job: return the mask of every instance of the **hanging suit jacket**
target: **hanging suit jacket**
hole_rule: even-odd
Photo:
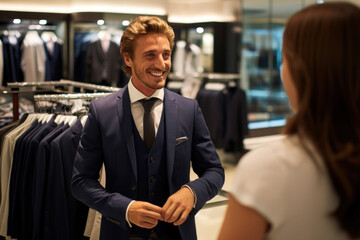
[[[61,123],[55,129],[44,138],[43,138],[39,144],[35,161],[34,175],[33,184],[33,207],[33,239],[40,240],[40,233],[43,229],[44,221],[44,210],[43,206],[45,205],[44,200],[45,190],[49,183],[52,187],[52,183],[48,181],[48,168],[50,160],[51,149],[50,145],[52,141],[64,131],[69,128],[69,125]]]
[[[33,221],[33,202],[32,204],[33,196],[33,185],[34,169],[37,150],[40,142],[45,136],[58,126],[54,121],[54,119],[52,119],[43,125],[34,135],[29,142],[28,149],[26,153],[26,157],[22,160],[25,161],[24,168],[22,172],[23,176],[20,193],[22,214],[22,233],[25,239],[32,239]]]
[[[57,42],[54,42],[54,48],[52,52],[52,54],[47,47],[45,41],[44,44],[44,48],[46,57],[45,68],[45,81],[50,81],[59,80],[62,78],[63,60],[63,55],[62,57],[63,51],[63,45]]]
[[[43,231],[41,239],[47,239],[60,240],[64,239],[73,240],[82,240],[85,227],[88,210],[88,207],[74,198],[71,193],[71,184],[72,168],[75,155],[83,127],[79,119],[73,126],[69,128],[54,139],[51,143],[51,150],[50,159],[48,167],[48,176],[47,180],[49,183],[45,192],[44,201],[44,207],[45,209]]]
[[[89,111],[88,119],[86,123],[75,159],[72,182],[72,191],[75,197],[102,214],[102,219],[100,239],[128,239],[130,230],[125,215],[128,205],[132,200],[136,200],[137,192],[137,164],[132,126],[132,117],[128,90],[127,86],[122,89],[108,96],[92,101]],[[165,139],[167,171],[167,178],[170,195],[176,192],[185,184],[191,187],[195,192],[197,199],[196,205],[186,220],[179,228],[182,239],[191,240],[196,239],[196,233],[194,216],[206,202],[216,195],[224,183],[224,172],[204,119],[197,102],[183,97],[164,88],[164,107],[163,111],[165,122]],[[106,188],[102,187],[98,180],[101,167],[104,162],[106,173]],[[191,164],[194,172],[200,177],[191,183],[189,178]]]
[[[2,82],[2,86],[7,86],[8,81],[9,82],[15,82],[20,81],[19,75],[20,71],[20,49],[18,45],[19,44],[12,44],[9,39],[9,37],[5,35],[1,35],[0,38],[2,42],[3,46],[3,70],[2,74],[3,77]]]
[[[117,44],[110,40],[109,48],[106,54],[102,48],[101,41],[97,39],[97,41],[90,43],[87,50],[86,57],[85,80],[86,82],[91,83],[104,85],[111,86],[117,86],[119,80],[119,76],[121,65],[121,61],[120,48]]]

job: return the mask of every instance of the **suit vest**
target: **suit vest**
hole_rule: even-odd
[[[136,200],[149,202],[155,205],[162,207],[165,203],[169,195],[168,177],[167,172],[166,150],[165,127],[164,114],[163,112],[157,134],[151,149],[150,150],[140,136],[135,124],[132,120],[132,126],[134,138],[137,166],[137,193]],[[159,221],[158,225],[152,230],[141,228],[135,225],[134,224],[130,232],[147,239],[151,232],[154,231],[160,236],[176,236],[170,239],[176,239],[179,234],[178,228],[170,224],[160,221]]]

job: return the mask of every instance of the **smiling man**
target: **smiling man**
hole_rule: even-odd
[[[78,199],[102,214],[100,239],[172,239],[184,239],[188,240],[197,239],[194,216],[206,202],[216,195],[224,183],[224,172],[214,146],[210,138],[209,132],[197,102],[183,97],[164,88],[171,65],[171,54],[174,44],[174,31],[164,20],[157,17],[139,17],[134,19],[124,32],[121,42],[121,54],[124,60],[123,70],[131,79],[123,89],[108,96],[92,101],[75,160],[72,182],[73,195]],[[102,187],[98,181],[100,168],[104,162],[106,173],[106,187]],[[200,178],[190,182],[190,166]]]

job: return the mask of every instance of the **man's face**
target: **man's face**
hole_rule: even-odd
[[[147,96],[152,95],[156,90],[164,87],[165,85],[166,79],[171,67],[171,51],[169,42],[166,36],[167,35],[151,33],[137,38],[135,44],[134,54],[132,59],[125,52],[124,57],[125,63],[132,69],[132,80],[135,87]]]

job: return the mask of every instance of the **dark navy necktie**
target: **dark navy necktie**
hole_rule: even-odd
[[[141,102],[144,108],[143,122],[144,132],[144,141],[148,148],[150,149],[155,139],[155,131],[154,120],[151,113],[154,104],[157,100],[156,98],[153,98],[149,99],[142,99]]]

